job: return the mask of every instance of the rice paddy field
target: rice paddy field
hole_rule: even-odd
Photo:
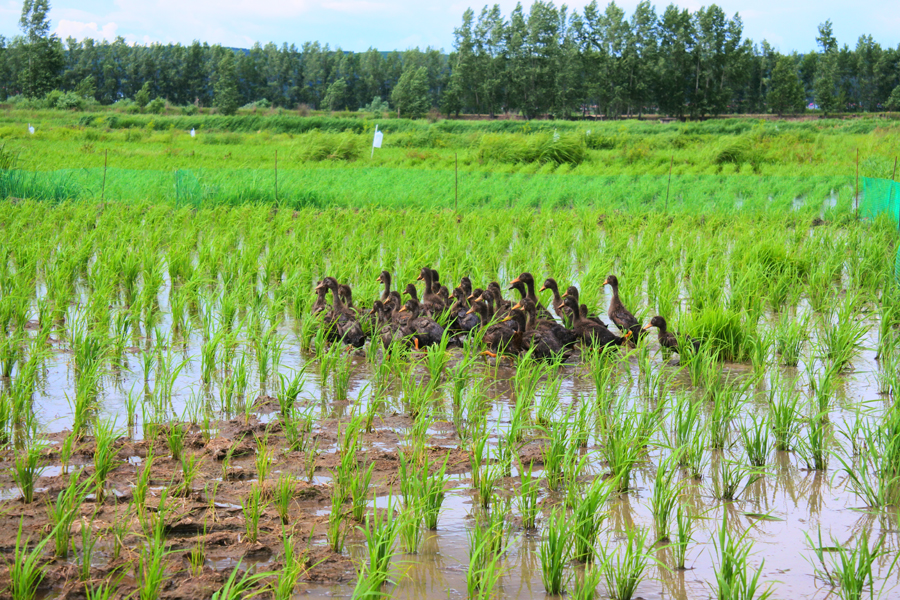
[[[409,149],[388,147],[374,158],[308,160],[279,174],[280,196],[260,194],[263,152],[309,152],[309,136],[363,133],[284,134],[203,132],[240,141],[219,146],[171,131],[127,141],[128,130],[56,123],[45,114],[47,132],[5,139],[19,161],[1,174],[7,187],[0,205],[0,391],[0,584],[10,598],[194,598],[294,597],[505,598],[531,597],[705,599],[893,597],[898,587],[900,476],[900,294],[896,280],[897,219],[856,207],[853,142],[879,150],[863,159],[865,176],[884,177],[893,140],[877,123],[863,133],[823,133],[807,147],[821,154],[812,161],[703,162],[742,134],[698,133],[668,186],[669,149],[653,150],[661,165],[616,163],[619,149],[585,149],[581,163],[551,160],[557,140],[500,131],[492,143],[525,152],[512,162],[473,154],[486,141],[440,149],[422,164],[407,164]],[[673,331],[698,341],[671,352],[652,331],[606,349],[581,342],[554,358],[486,352],[484,333],[444,337],[421,350],[399,340],[386,346],[364,315],[382,293],[381,271],[392,274],[394,290],[416,284],[423,267],[435,269],[450,290],[466,276],[480,289],[496,280],[508,299],[519,300],[508,284],[525,272],[579,288],[581,301],[604,319],[612,297],[607,277],[617,275],[621,300],[643,325],[661,314]],[[348,286],[368,341],[359,348],[338,342],[314,312],[315,287],[327,275]],[[165,147],[196,153],[200,195],[181,196],[163,156]],[[98,192],[91,180],[106,149],[121,162]],[[450,155],[460,155],[459,211],[437,183],[456,174]],[[307,187],[331,192],[328,201],[301,201]],[[78,150],[97,128],[92,152]],[[544,159],[525,160],[542,143]],[[759,158],[759,144],[741,151]]]

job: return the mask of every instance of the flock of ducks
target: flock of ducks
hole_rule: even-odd
[[[383,270],[377,279],[385,288],[369,310],[354,307],[351,287],[327,276],[314,288],[317,295],[311,312],[322,318],[328,340],[361,348],[369,337],[388,349],[395,343],[406,344],[418,350],[440,344],[447,331],[447,346],[461,346],[464,338],[470,336],[482,341],[489,356],[530,354],[534,358],[549,358],[567,355],[577,344],[594,347],[622,346],[644,336],[650,328],[657,328],[660,346],[678,352],[682,343],[689,343],[696,349],[700,342],[686,336],[679,337],[668,330],[666,320],[661,316],[654,316],[644,327],[621,302],[617,277],[610,274],[603,283],[611,287],[613,295],[607,315],[619,332],[614,334],[599,317],[588,313],[587,305],[579,302],[579,290],[571,285],[561,295],[557,282],[551,278],[546,279],[539,291],[549,290],[553,294],[550,306],[557,318],[544,306],[536,295],[534,276],[526,271],[510,282],[508,289],[517,291],[520,299],[515,303],[504,298],[499,283],[491,282],[484,288],[474,288],[469,277],[463,277],[452,293],[442,285],[436,270],[423,266],[417,279],[425,284],[421,298],[415,283],[408,283],[402,293],[409,298],[404,302],[400,291],[393,289],[391,274]]]

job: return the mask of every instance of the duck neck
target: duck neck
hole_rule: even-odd
[[[433,278],[430,270],[425,270],[423,277],[425,285],[424,295],[430,295],[434,293],[433,286]]]
[[[525,297],[535,303],[536,306],[538,302],[535,291],[534,284],[533,280],[528,279],[525,283],[527,290],[526,296]]]
[[[390,296],[391,288],[390,290],[391,285],[391,281],[389,276],[385,276],[387,277],[383,277],[384,286],[384,290],[382,296],[382,300],[387,300]]]
[[[561,303],[562,299],[556,284],[551,285],[547,288],[550,289],[553,295],[554,300],[554,304],[558,305]]]
[[[339,290],[335,287],[336,288],[330,288],[332,293],[332,305],[335,311],[343,311],[344,305],[340,298]]]

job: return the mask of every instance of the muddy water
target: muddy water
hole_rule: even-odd
[[[753,570],[762,565],[762,582],[773,586],[775,598],[826,598],[834,589],[815,577],[814,556],[806,539],[821,535],[826,544],[852,546],[862,539],[883,540],[887,554],[876,562],[876,589],[898,585],[898,571],[888,572],[900,544],[896,514],[889,510],[869,511],[851,489],[838,461],[832,457],[827,472],[808,471],[797,453],[771,452],[766,476],[747,487],[736,502],[723,502],[713,497],[711,471],[721,453],[709,451],[705,475],[701,481],[687,481],[682,501],[698,519],[685,570],[669,571],[669,549],[659,546],[649,549],[653,559],[636,594],[644,599],[706,599],[713,593],[717,558],[713,539],[725,516],[732,531],[745,532],[754,545],[750,563]],[[428,532],[418,555],[398,554],[394,561],[396,584],[388,591],[398,598],[452,598],[465,596],[468,559],[467,530],[473,526],[475,512],[468,473],[455,473],[435,532]],[[863,349],[839,383],[830,416],[836,431],[849,426],[861,412],[877,420],[886,399],[878,393],[875,375],[880,366],[875,357],[877,323],[873,321]],[[73,415],[66,396],[73,396],[74,384],[70,352],[65,343],[59,342],[42,378],[36,402],[41,423],[48,434],[68,430]],[[632,490],[612,500],[602,542],[617,547],[629,527],[653,528],[650,500],[654,473],[662,451],[652,450],[651,461],[633,475]],[[511,543],[503,561],[499,597],[518,598],[544,595],[537,551],[541,534],[514,529]],[[352,407],[366,408],[372,368],[362,355],[355,360],[348,404],[331,402],[327,385],[318,379],[315,368],[308,368],[302,399],[317,409],[317,419],[347,418]],[[154,388],[156,372],[142,373],[139,347],[127,353],[127,364],[104,379],[101,412],[125,428],[126,397]],[[171,350],[188,362],[175,381],[171,417],[184,420],[191,407],[218,398],[218,384],[201,385],[200,337],[194,333],[183,347]],[[495,369],[486,365],[474,377],[498,378],[488,393],[496,397],[488,424],[494,433],[508,426],[513,397],[508,380],[513,371],[506,367]],[[564,367],[560,412],[592,397],[594,385],[583,367]],[[288,374],[313,359],[298,351],[293,323],[287,322],[279,329],[285,340],[278,371]],[[343,597],[352,594],[353,581],[334,583],[301,582],[297,591],[312,597]],[[630,358],[618,401],[644,407],[636,382],[639,376],[636,357]],[[396,427],[380,425],[383,434],[365,442],[373,448],[396,451]],[[765,416],[766,381],[742,410],[742,419],[753,413]],[[457,446],[451,427],[437,426],[431,430],[433,446]],[[350,536],[345,554],[358,560],[365,557],[364,541],[358,534]],[[796,369],[769,367],[782,371],[785,379],[797,378],[802,389],[807,388],[805,363]],[[211,558],[206,563],[215,570],[229,570],[237,563],[233,557]],[[677,367],[654,350],[654,368],[675,371]],[[749,368],[743,365],[724,365],[724,372],[746,377]],[[256,381],[249,387],[259,395],[273,394],[271,379],[267,387]],[[326,485],[331,481],[326,470],[318,469],[314,483]],[[559,499],[544,490],[541,497],[545,510]],[[815,360],[814,343],[806,343],[803,360]],[[253,411],[262,422],[272,419],[271,408]],[[737,441],[727,452],[731,456],[744,456],[744,450]],[[130,435],[141,439],[140,410]],[[336,444],[321,444],[320,451],[324,456],[336,450]],[[0,500],[16,497],[17,490],[0,490]],[[591,464],[594,474],[604,473],[598,456]],[[682,389],[690,388],[683,373],[675,379]],[[384,421],[401,407],[388,404]],[[598,440],[591,438],[588,453],[592,457]],[[317,420],[313,432],[323,432],[323,425]],[[135,339],[136,346],[149,345],[146,339]],[[272,563],[268,559],[259,561],[261,569]],[[382,507],[385,495],[375,500]],[[318,514],[328,514],[327,505]]]

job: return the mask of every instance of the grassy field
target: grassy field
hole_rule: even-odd
[[[18,168],[0,172],[0,484],[0,583],[13,598],[66,597],[155,599],[326,596],[424,598],[510,598],[565,593],[572,597],[762,598],[889,597],[896,591],[900,494],[900,293],[896,280],[897,220],[889,215],[855,214],[855,147],[863,147],[863,176],[883,176],[897,147],[893,126],[875,121],[794,123],[550,124],[534,135],[490,123],[397,123],[386,148],[367,158],[368,134],[349,132],[223,132],[210,116],[196,138],[145,115],[129,117],[127,128],[72,123],[84,115],[7,113],[1,126],[6,156],[18,156]],[[351,286],[355,307],[364,313],[382,291],[376,276],[387,269],[397,290],[416,282],[423,266],[436,269],[449,289],[468,276],[477,288],[496,280],[503,290],[524,271],[579,288],[581,301],[606,321],[611,273],[619,277],[621,299],[642,324],[664,315],[671,330],[698,340],[676,357],[651,334],[603,352],[579,341],[564,357],[489,356],[482,331],[418,351],[399,339],[385,348],[377,336],[357,350],[331,341],[313,311],[314,285],[328,275]],[[453,208],[454,154],[460,155],[459,211]],[[667,168],[673,152],[678,165],[666,212]],[[279,149],[279,197],[267,158]],[[12,123],[33,117],[34,137]],[[643,145],[648,153],[629,163],[628,154]],[[110,162],[104,191],[102,161],[108,149]]]
[[[670,166],[673,176],[669,194],[673,209],[704,210],[711,204],[766,208],[770,196],[776,204],[789,204],[800,197],[820,202],[833,195],[841,196],[854,182],[858,149],[862,176],[890,177],[893,157],[900,153],[897,123],[880,119],[785,122],[729,120],[696,123],[620,122],[598,123],[493,121],[440,121],[435,123],[388,120],[377,122],[385,134],[385,146],[371,158],[370,142],[376,121],[368,119],[250,115],[230,118],[210,116],[190,117],[10,111],[0,116],[4,153],[15,158],[19,174],[5,176],[0,192],[13,197],[85,198],[238,204],[247,201],[273,202],[276,196],[275,165],[278,152],[278,200],[289,206],[454,206],[508,206],[514,204],[554,207],[598,205],[631,210],[657,209],[664,204]],[[37,127],[34,136],[27,133],[28,122]],[[196,138],[189,135],[190,127],[198,128]],[[104,193],[104,163],[108,168]]]

